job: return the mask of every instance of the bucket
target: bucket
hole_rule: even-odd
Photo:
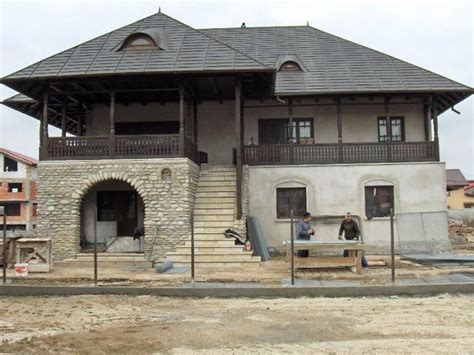
[[[26,263],[18,263],[14,265],[15,272],[16,276],[27,276],[28,274],[28,264]]]

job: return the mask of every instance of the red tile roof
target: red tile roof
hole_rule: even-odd
[[[39,161],[35,159],[17,152],[4,148],[0,148],[0,154],[3,154],[9,156],[10,158],[18,160],[32,166],[37,166],[38,162]]]

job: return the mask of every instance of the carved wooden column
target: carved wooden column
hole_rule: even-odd
[[[82,136],[83,134],[82,114],[82,105],[80,102],[76,105],[78,105],[78,121],[77,134],[78,136]]]
[[[236,189],[237,215],[237,219],[242,219],[242,127],[241,120],[242,122],[241,87],[241,83],[240,78],[236,80],[235,93],[235,113],[236,135],[236,172],[237,180]]]
[[[185,126],[184,119],[185,111],[184,113],[185,108],[184,101],[184,87],[181,85],[179,89],[179,144],[179,149],[178,147],[180,157],[184,157],[185,155],[184,143],[185,139]]]
[[[338,153],[339,163],[343,163],[343,151],[342,130],[342,115],[341,98],[337,98],[337,119],[338,139]]]
[[[66,137],[66,129],[67,111],[67,105],[66,101],[62,103],[61,121],[61,137]]]
[[[438,125],[438,116],[435,97],[432,99],[431,108],[431,116],[433,120],[434,139],[435,147],[435,156],[436,162],[440,160],[439,144]]]
[[[48,123],[49,97],[49,93],[48,88],[46,88],[43,95],[43,110],[41,126],[40,145],[40,155],[42,159],[47,159],[48,145]]]
[[[390,97],[385,97],[384,101],[385,107],[385,115],[386,129],[387,141],[386,139],[387,145],[387,159],[388,161],[392,161],[392,148],[391,150],[392,144],[392,128],[390,116],[390,107],[389,103],[390,101]]]
[[[290,153],[289,159],[291,165],[294,161],[294,150],[292,145],[293,143],[293,99],[289,97],[288,102],[288,113],[289,117],[288,124],[288,142],[286,142],[290,144],[289,150],[290,149],[289,153]]]
[[[198,148],[198,114],[197,110],[198,110],[197,102],[195,101],[193,101],[193,120],[194,138],[194,143],[196,147],[197,150]]]
[[[116,92],[111,90],[110,95],[110,105],[109,126],[109,135],[110,139],[109,148],[109,156],[114,158],[115,154],[115,112],[116,96]]]

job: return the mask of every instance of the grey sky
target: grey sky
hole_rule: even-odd
[[[156,12],[160,5],[163,12],[195,28],[239,26],[244,20],[248,26],[283,25],[302,25],[309,21],[310,25],[320,29],[389,54],[470,86],[474,86],[474,59],[473,54],[474,10],[472,0],[452,0],[448,2],[435,0],[390,1],[370,0],[255,1],[176,1],[116,1],[112,0],[78,1],[46,1],[0,0],[0,76],[4,76],[44,58]],[[474,179],[474,99],[471,97],[455,107],[462,115],[449,111],[440,116],[441,159],[446,162],[448,168],[461,168],[467,178]],[[37,158],[38,136],[38,121],[5,107],[0,106],[0,145]],[[0,100],[15,94],[13,90],[0,86]],[[57,129],[52,129],[51,134],[58,134]]]

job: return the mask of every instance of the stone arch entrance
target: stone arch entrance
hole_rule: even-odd
[[[80,211],[81,217],[80,246],[83,251],[93,248],[94,238],[96,232],[98,245],[100,251],[128,253],[126,252],[144,252],[145,203],[140,193],[128,182],[118,179],[111,178],[99,181],[91,185],[83,195],[81,200]]]

